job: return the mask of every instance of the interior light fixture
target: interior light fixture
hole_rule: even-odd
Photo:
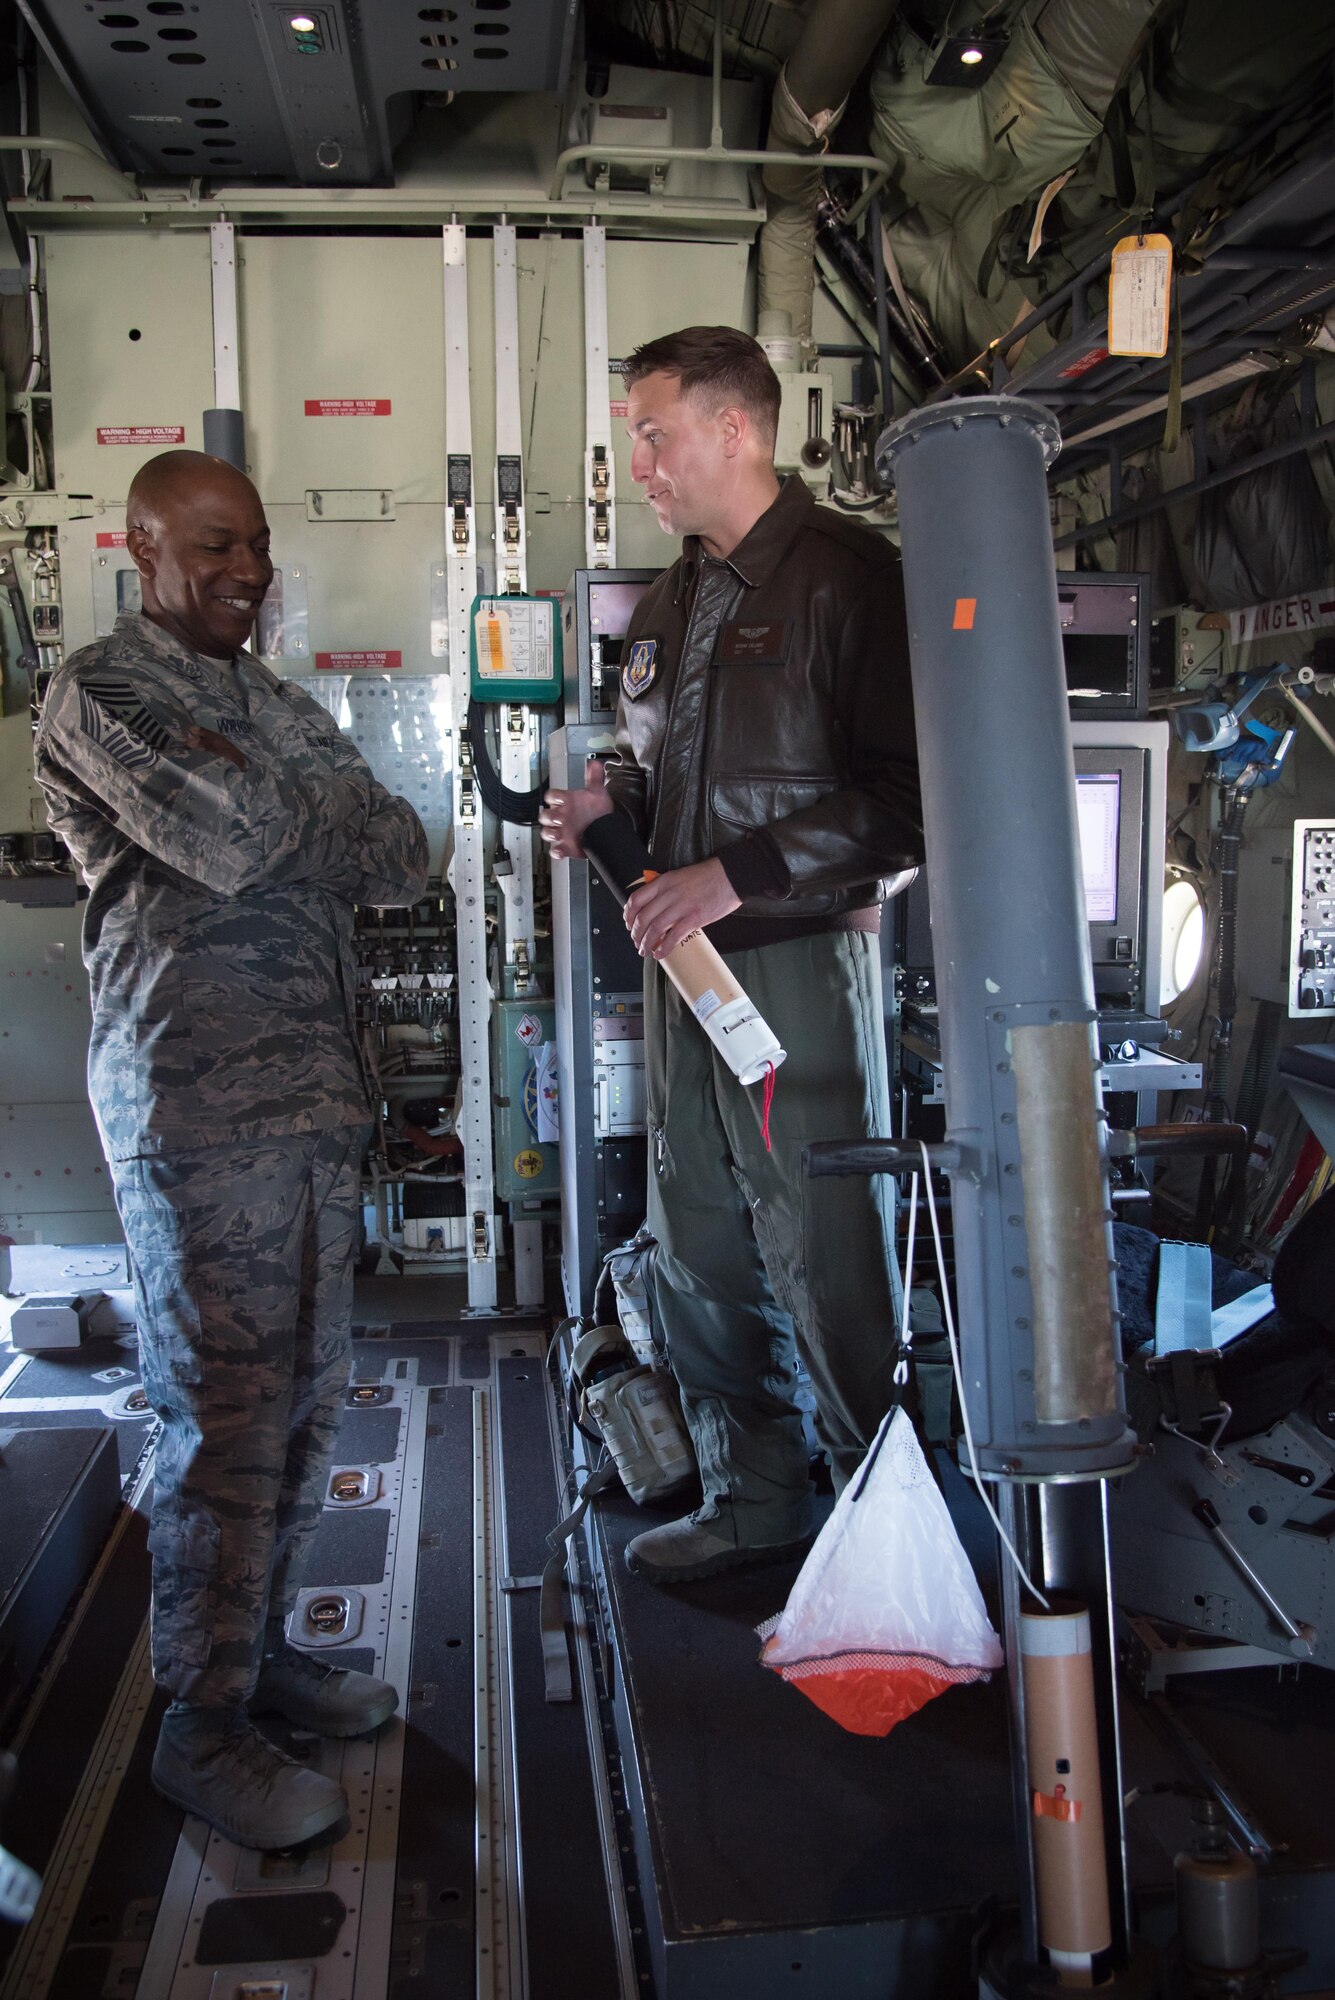
[[[926,78],[927,84],[971,90],[978,89],[998,67],[1008,48],[1008,38],[1004,31],[990,29],[983,32],[946,36],[934,46]]]
[[[298,12],[288,17],[288,30],[292,46],[297,53],[308,54],[326,53],[326,35],[319,16],[309,12]]]

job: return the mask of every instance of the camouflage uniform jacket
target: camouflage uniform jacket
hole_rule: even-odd
[[[403,906],[423,894],[427,867],[426,837],[408,802],[387,793],[323,707],[246,654],[225,665],[198,655],[144,616],[121,615],[112,635],[73,653],[52,678],[36,736],[36,774],[48,801],[51,827],[67,841],[90,889],[82,943],[93,996],[88,1089],[109,1160],[320,1129],[367,1120],[368,1094],[356,1038],[353,904]],[[235,746],[245,769],[212,747],[190,747],[191,729],[208,729]]]

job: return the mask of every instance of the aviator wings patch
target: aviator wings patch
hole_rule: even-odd
[[[149,767],[174,740],[169,729],[149,710],[136,690],[126,681],[103,677],[79,682],[80,721],[83,732],[125,768],[132,771]]]

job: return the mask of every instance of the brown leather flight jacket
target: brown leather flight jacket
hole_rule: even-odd
[[[916,866],[922,859],[921,813],[902,579],[897,551],[875,531],[816,504],[800,478],[788,477],[773,504],[726,559],[711,558],[688,536],[680,559],[648,588],[635,611],[623,650],[615,757],[606,765],[608,790],[647,840],[657,867],[665,871],[718,855],[743,905],[709,929],[716,947],[734,950],[832,929],[877,929],[885,878]]]

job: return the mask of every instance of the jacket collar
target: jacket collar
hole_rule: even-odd
[[[747,586],[754,587],[764,583],[777,568],[800,528],[805,524],[815,503],[809,488],[797,474],[789,474],[782,483],[779,494],[746,535],[724,560]],[[708,559],[697,536],[684,538],[678,598],[692,589],[702,563]]]
[[[233,654],[229,663],[218,661],[187,647],[164,628],[142,613],[126,613],[118,614],[115,623],[116,635],[132,640],[166,664],[188,662],[203,670],[222,687],[221,677],[228,664],[244,675],[249,673],[270,693],[280,684],[277,677],[255,655],[244,652]],[[199,673],[193,672],[188,676],[197,682]]]

